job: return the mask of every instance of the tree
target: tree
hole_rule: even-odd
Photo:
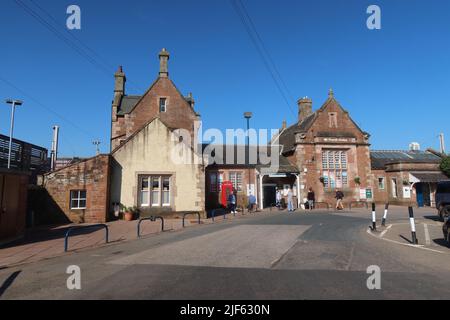
[[[440,170],[446,174],[448,176],[450,176],[450,157],[448,156],[446,156],[442,158],[440,165]]]

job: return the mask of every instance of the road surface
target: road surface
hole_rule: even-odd
[[[370,213],[336,213],[331,211],[297,212],[291,214],[275,211],[214,224],[191,227],[181,231],[164,233],[137,240],[87,250],[26,265],[0,270],[0,299],[447,299],[450,292],[450,250],[444,247],[438,252],[400,245],[372,236],[367,231]],[[69,290],[66,283],[69,276],[66,272],[69,265],[78,265],[81,271],[81,290]],[[367,286],[367,268],[372,265],[380,266],[381,274],[381,289],[369,290]]]

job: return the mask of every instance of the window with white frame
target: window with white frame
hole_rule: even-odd
[[[385,189],[385,178],[383,177],[378,177],[378,188],[381,190]]]
[[[232,183],[233,184],[233,188],[237,190],[238,192],[242,191],[242,172],[230,172],[229,175],[229,179]]]
[[[73,209],[77,210],[78,209],[86,209],[86,204],[87,194],[86,190],[72,190],[70,193],[70,208]]]
[[[139,205],[142,207],[152,207],[171,206],[171,176],[156,176],[152,175],[150,176],[141,176],[139,180]]]
[[[162,112],[166,112],[167,110],[167,98],[160,98],[159,101],[159,111]]]
[[[344,150],[323,150],[322,153],[323,182],[325,187],[330,189],[348,187],[347,157],[347,152]]]
[[[210,180],[210,192],[220,192],[223,180],[223,174],[221,173],[216,172],[212,172],[209,174]]]

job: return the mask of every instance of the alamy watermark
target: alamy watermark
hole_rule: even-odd
[[[66,273],[71,275],[67,278],[66,284],[68,290],[81,290],[81,269],[79,266],[75,265],[71,265],[67,267],[66,272]]]
[[[366,24],[368,29],[371,30],[380,30],[381,28],[381,10],[379,6],[377,5],[370,5],[367,9],[366,13],[371,15],[367,18]]]
[[[223,132],[218,129],[211,128],[203,132],[200,120],[194,123],[194,135],[191,131],[184,129],[178,129],[173,131],[171,139],[175,146],[172,150],[170,160],[175,164],[201,164],[208,165],[214,163],[218,165],[256,165],[260,166],[261,172],[276,172],[279,168],[279,160],[282,149],[278,142],[279,129],[249,129],[248,131],[243,129],[225,129],[225,137]]]
[[[81,28],[81,10],[79,6],[77,5],[71,5],[67,7],[66,13],[69,15],[66,21],[66,25],[69,30],[80,30]]]
[[[375,265],[370,265],[372,266],[367,267],[366,273],[371,275],[368,278],[366,282],[367,288],[370,290],[380,290],[381,288],[381,270],[379,266]]]

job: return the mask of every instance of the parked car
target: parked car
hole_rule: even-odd
[[[442,181],[437,184],[436,197],[435,195],[436,204],[436,208],[437,208],[440,219],[443,221],[450,216],[450,181]]]

